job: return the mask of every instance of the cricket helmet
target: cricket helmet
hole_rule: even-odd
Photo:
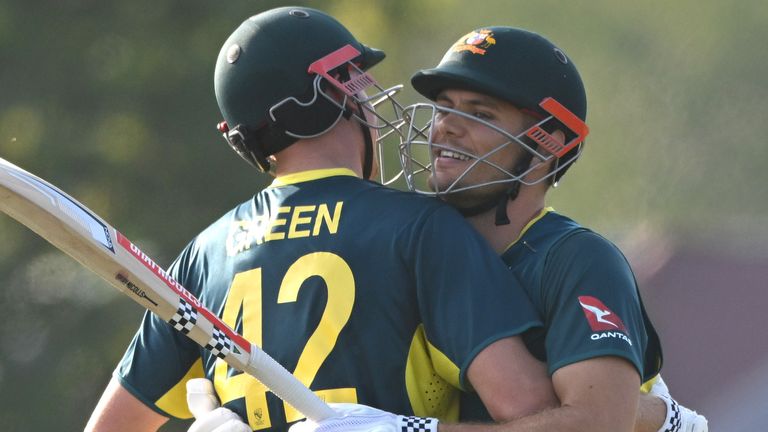
[[[361,91],[376,83],[365,71],[385,58],[384,52],[363,45],[337,20],[321,11],[304,7],[281,7],[263,12],[247,19],[231,34],[222,47],[216,63],[214,82],[216,98],[224,120],[218,127],[231,147],[248,162],[263,171],[269,170],[268,156],[277,153],[299,139],[319,136],[329,130],[343,117],[353,116],[364,122],[362,113],[350,112],[347,101],[367,104],[368,100],[358,97]],[[340,101],[326,93],[332,86],[344,93],[344,99]]]
[[[412,86],[425,97],[434,100],[443,89],[456,89],[474,91],[506,101],[535,118],[539,123],[523,132],[496,130],[508,140],[503,145],[521,145],[530,156],[513,170],[494,166],[501,174],[501,178],[489,183],[438,190],[431,187],[429,193],[449,193],[506,182],[510,183],[509,197],[514,200],[520,183],[526,184],[525,176],[536,167],[529,167],[533,156],[544,163],[556,158],[555,166],[546,177],[536,179],[535,184],[549,177],[555,184],[579,154],[588,129],[585,123],[587,107],[585,88],[576,67],[563,51],[541,35],[518,28],[495,26],[477,29],[463,36],[450,47],[436,67],[419,71],[411,79]],[[429,104],[416,104],[405,108],[405,118],[410,122],[401,150],[401,160],[409,187],[419,189],[413,185],[414,174],[430,173],[434,161],[414,161],[413,152],[416,145],[426,145],[431,149],[423,154],[433,155],[432,147],[440,145],[432,142],[432,127],[437,114],[449,112],[464,116],[494,129],[499,127],[460,112]],[[564,132],[566,138],[563,144],[554,140],[550,134],[556,129]],[[468,170],[480,163],[488,163],[485,159],[486,155],[465,155],[475,161]],[[426,118],[419,111],[429,111],[424,124],[414,124],[417,118]]]
[[[475,30],[462,37],[450,48],[436,67],[419,71],[411,79],[413,87],[432,101],[442,89],[456,88],[474,91],[493,96],[511,103],[518,108],[536,111],[542,116],[550,115],[539,106],[543,100],[549,97],[553,98],[582,120],[586,120],[587,107],[585,89],[576,67],[561,49],[539,34],[521,29],[509,27],[488,27]]]

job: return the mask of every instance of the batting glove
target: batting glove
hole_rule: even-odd
[[[187,400],[188,406],[196,419],[187,432],[253,432],[248,424],[244,423],[238,415],[229,409],[220,406],[211,381],[203,378],[198,379],[192,379],[187,382]]]
[[[244,423],[236,413],[224,407],[220,407],[208,412],[196,419],[187,432],[253,432],[248,424]]]
[[[289,432],[437,432],[438,424],[438,419],[410,416],[397,415],[363,405],[346,403],[331,403],[330,406],[340,415],[316,423],[308,420],[297,423],[290,427]]]
[[[658,432],[708,432],[708,422],[705,417],[690,409],[681,405],[675,400],[671,396],[668,388],[660,375],[657,381],[652,387],[650,393],[664,401],[667,407],[667,414],[664,425],[660,428]]]

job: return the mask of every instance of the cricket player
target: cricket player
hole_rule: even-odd
[[[581,153],[588,130],[586,123],[586,91],[573,61],[561,49],[539,34],[511,27],[485,27],[470,32],[451,46],[437,67],[416,72],[411,81],[415,89],[435,103],[413,105],[405,109],[406,130],[401,148],[404,174],[410,188],[425,195],[435,195],[460,210],[502,258],[522,284],[546,325],[525,335],[526,346],[537,359],[546,362],[560,405],[519,419],[505,414],[504,407],[513,403],[502,396],[487,398],[481,393],[462,397],[462,420],[496,419],[500,424],[453,424],[440,420],[439,431],[652,431],[706,432],[707,419],[673,401],[659,375],[662,364],[660,341],[645,311],[632,270],[619,249],[604,237],[546,206],[546,196]],[[307,421],[292,427],[292,432],[357,430],[394,431],[394,415],[358,405],[334,405],[342,416],[316,424]],[[658,397],[640,395],[650,390]]]
[[[369,102],[393,93],[376,85],[366,71],[384,58],[383,52],[362,45],[338,21],[319,11],[299,6],[268,10],[244,21],[224,43],[215,66],[215,93],[225,122],[219,126],[230,146],[252,166],[276,176],[271,185],[228,212],[193,239],[172,264],[168,272],[230,326],[261,347],[327,402],[361,403],[404,414],[398,423],[413,430],[434,430],[434,424],[418,423],[429,416],[458,421],[460,390],[471,388],[483,395],[517,399],[508,409],[521,416],[557,403],[545,367],[526,350],[522,335],[542,326],[535,309],[508,269],[456,209],[434,198],[389,189],[368,180],[377,172],[376,133],[393,126],[374,112]],[[86,427],[86,431],[155,431],[170,418],[191,418],[185,399],[185,382],[198,377],[210,378],[222,407],[201,415],[192,426],[192,431],[281,431],[304,416],[277,398],[256,379],[231,369],[211,351],[204,350],[177,330],[185,325],[180,321],[172,325],[148,312]],[[515,357],[514,368],[506,360]]]

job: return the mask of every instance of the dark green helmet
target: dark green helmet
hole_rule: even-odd
[[[485,27],[465,35],[450,48],[436,67],[417,72],[411,80],[415,89],[423,95],[433,100],[441,90],[448,88],[458,88],[486,94],[508,101],[517,107],[537,111],[542,115],[549,115],[538,106],[546,97],[552,97],[581,119],[586,120],[587,107],[585,89],[576,67],[563,51],[541,35],[521,29],[508,27]]]
[[[252,164],[264,170],[268,168],[267,157],[283,149],[298,139],[320,135],[332,127],[344,113],[344,107],[325,96],[322,90],[331,82],[348,80],[349,71],[341,66],[349,63],[364,71],[384,59],[384,52],[364,46],[340,23],[332,17],[320,11],[304,7],[282,7],[263,12],[244,21],[225,42],[217,59],[214,82],[217,101],[224,120],[219,127],[235,151]]]
[[[419,71],[411,79],[413,87],[421,94],[432,100],[444,89],[452,88],[474,91],[505,100],[518,108],[536,113],[543,118],[553,114],[541,105],[548,98],[553,98],[582,121],[586,120],[587,105],[585,89],[576,67],[563,51],[541,35],[518,28],[495,26],[475,30],[463,36],[449,49],[436,67]],[[556,181],[578,154],[580,148],[574,148],[567,153],[558,156],[560,168],[555,175]],[[572,131],[565,129],[567,135]]]

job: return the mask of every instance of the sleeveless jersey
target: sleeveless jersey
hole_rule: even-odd
[[[501,256],[523,286],[546,325],[525,335],[526,345],[535,357],[547,363],[550,375],[560,368],[573,363],[605,355],[622,357],[635,366],[643,382],[651,381],[661,369],[662,353],[659,338],[646,313],[634,276],[628,263],[618,248],[606,239],[548,208],[525,228],[520,236]],[[486,420],[491,419],[476,394],[462,395],[461,416],[463,420]]]
[[[261,347],[327,402],[359,402],[397,413],[457,419],[459,395],[467,369],[476,354],[489,344],[507,336],[518,335],[541,324],[527,296],[503,263],[455,210],[436,199],[391,189],[354,177],[349,170],[314,170],[278,178],[272,185],[223,216],[195,238],[171,266],[168,272],[234,329]],[[282,430],[303,416],[274,396],[258,380],[234,370],[149,312],[115,372],[125,389],[165,416],[188,418],[184,387],[187,379],[200,376],[210,377],[223,404],[240,415],[255,430]]]

